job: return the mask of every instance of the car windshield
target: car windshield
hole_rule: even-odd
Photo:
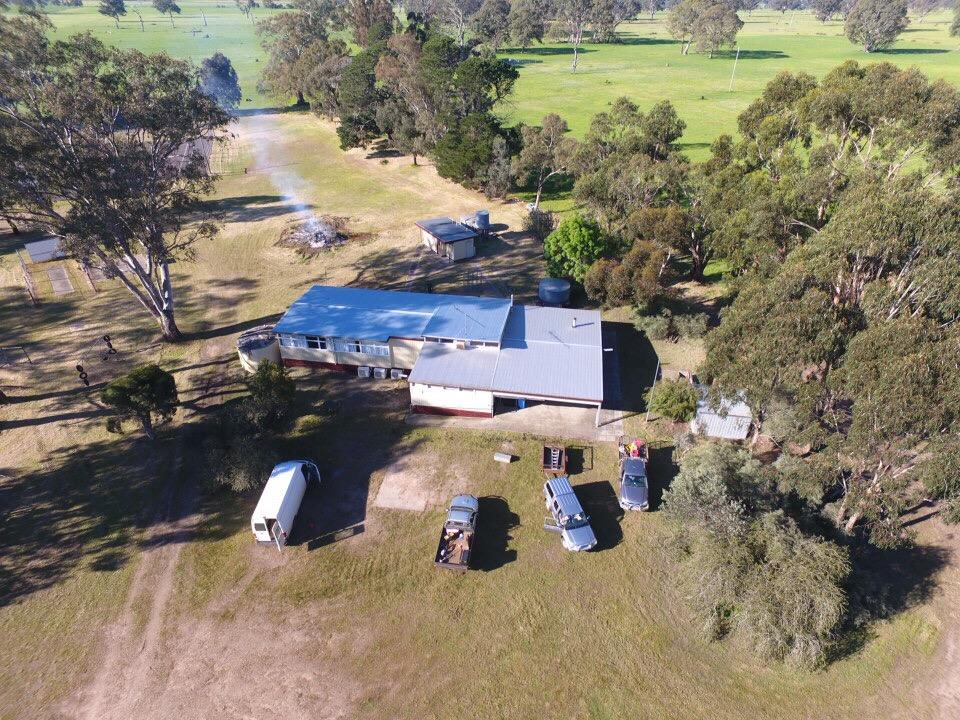
[[[589,523],[589,519],[587,515],[583,513],[576,513],[578,514],[562,517],[562,526],[567,529],[574,529],[585,526]]]
[[[625,485],[637,487],[646,487],[647,483],[647,479],[645,476],[633,475],[625,475],[623,481]]]

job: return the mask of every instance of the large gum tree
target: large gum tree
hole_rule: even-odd
[[[221,138],[230,116],[200,90],[196,68],[163,54],[150,55],[108,47],[87,34],[52,43],[45,36],[46,22],[24,15],[0,19],[0,185],[14,201],[13,218],[60,237],[66,250],[81,262],[119,280],[157,322],[165,340],[177,340],[181,335],[176,323],[170,262],[188,258],[195,243],[216,234],[217,224],[202,214],[198,200],[211,191],[214,181],[206,159],[209,148]]]

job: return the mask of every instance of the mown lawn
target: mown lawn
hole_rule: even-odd
[[[272,548],[250,548],[245,518],[238,520],[233,539],[194,543],[186,553],[180,578],[185,598],[196,581],[202,588],[181,612],[203,616],[206,605],[216,605],[220,633],[231,633],[231,623],[256,608],[270,608],[268,615],[323,616],[324,622],[301,627],[322,648],[332,637],[355,649],[336,655],[337,675],[359,686],[356,717],[438,718],[461,717],[528,718],[538,716],[588,718],[857,718],[873,713],[887,717],[907,714],[909,706],[897,689],[922,668],[936,646],[938,629],[921,608],[872,627],[872,639],[861,650],[818,673],[796,672],[781,666],[766,667],[736,643],[705,643],[673,582],[664,521],[658,513],[623,515],[614,501],[615,455],[613,446],[585,447],[581,467],[572,478],[600,539],[599,552],[574,554],[563,551],[556,536],[544,532],[538,439],[483,433],[410,429],[389,415],[379,415],[365,465],[374,457],[428,458],[430,472],[482,497],[475,570],[462,577],[433,567],[432,559],[443,514],[439,507],[420,513],[367,507],[364,535],[310,549],[305,546],[287,548],[279,565],[257,571],[259,553],[275,554]],[[369,419],[347,414],[330,418],[306,433],[290,432],[288,447],[311,450],[326,474],[349,473],[356,429]],[[245,571],[254,573],[228,607],[216,603]],[[507,441],[518,460],[508,466],[494,462],[491,456]],[[369,475],[370,497],[374,497],[384,473],[380,468]]]
[[[584,45],[577,73],[570,73],[571,48],[563,43],[547,43],[524,50],[507,47],[500,55],[521,62],[519,83],[500,111],[506,122],[536,123],[549,111],[565,117],[575,135],[583,135],[592,116],[624,94],[645,108],[664,98],[673,102],[688,126],[682,144],[692,159],[702,158],[713,140],[721,133],[736,133],[736,117],[758,94],[779,70],[804,71],[820,76],[847,59],[863,62],[891,62],[903,67],[915,66],[930,76],[960,85],[960,41],[947,35],[952,13],[932,13],[922,23],[916,19],[891,49],[869,55],[845,39],[840,21],[821,24],[809,12],[782,13],[758,10],[743,16],[746,25],[739,35],[740,56],[732,92],[730,88],[735,54],[726,50],[713,58],[693,52],[683,57],[680,45],[669,36],[665,26],[665,14],[659,12],[654,20],[644,17],[620,27],[621,43]],[[230,57],[239,75],[244,97],[242,110],[276,105],[276,101],[257,91],[259,71],[266,59],[253,23],[245,18],[233,4],[207,0],[185,0],[173,26],[148,3],[139,0],[127,3],[128,13],[118,30],[112,20],[98,14],[95,2],[76,9],[50,9],[57,35],[88,31],[115,45],[150,51],[164,50],[175,56],[200,60],[220,50]],[[262,19],[277,11],[260,8],[253,11],[253,20]],[[139,10],[145,21],[144,33],[133,10]]]

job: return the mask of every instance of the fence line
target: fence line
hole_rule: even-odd
[[[21,269],[27,291],[33,305],[40,305],[39,293],[31,274],[27,266],[20,253],[19,249],[17,248],[16,253]]]

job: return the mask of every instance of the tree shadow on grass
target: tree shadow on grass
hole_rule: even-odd
[[[551,56],[562,56],[573,55],[575,49],[571,46],[544,46],[540,47],[530,47],[526,49],[514,48],[507,48],[500,51],[500,55],[527,55],[548,57]],[[592,48],[580,47],[579,54],[597,52]]]
[[[511,532],[520,524],[519,516],[511,510],[506,499],[498,496],[484,496],[479,498],[479,507],[474,549],[472,555],[471,566],[479,570],[487,572],[498,569],[516,560],[518,552],[508,546],[512,538]]]
[[[779,50],[747,50],[741,49],[739,53],[740,60],[758,60],[785,59],[791,56]],[[733,59],[737,57],[737,50],[722,49],[714,52],[714,59]]]
[[[872,54],[879,55],[893,55],[897,56],[904,55],[927,55],[944,54],[952,51],[948,49],[934,48],[889,48],[875,51]]]
[[[141,532],[157,522],[167,519],[159,509],[167,506],[162,491],[170,482],[176,463],[177,443],[173,432],[162,432],[155,443],[134,436],[63,447],[48,453],[43,468],[10,476],[0,487],[0,514],[4,519],[4,532],[0,540],[0,606],[13,603],[33,593],[59,584],[84,567],[98,571],[117,571],[130,560],[139,546]],[[225,530],[214,513],[194,528],[199,537],[220,536]]]
[[[887,549],[875,548],[859,540],[850,545],[850,554],[852,570],[845,587],[848,597],[849,607],[845,624],[829,658],[830,662],[857,654],[876,636],[872,623],[888,619],[928,601],[936,590],[938,573],[951,562],[951,554],[946,548],[910,543],[899,548]]]
[[[234,223],[239,222],[253,222],[292,215],[307,210],[315,209],[312,205],[302,206],[290,202],[284,196],[272,194],[237,196],[215,200],[209,200],[204,203],[204,209],[220,218],[224,222]]]

